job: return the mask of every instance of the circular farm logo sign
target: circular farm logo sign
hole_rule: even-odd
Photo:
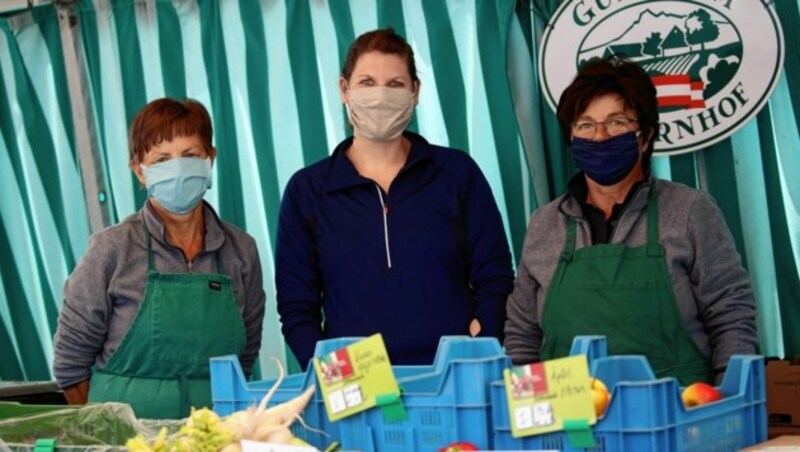
[[[777,83],[783,65],[784,45],[782,30],[772,6],[761,0],[633,0],[566,0],[559,8],[549,23],[543,36],[539,72],[546,99],[554,109],[562,92],[574,78],[578,68],[587,61],[616,54],[623,55],[642,66],[651,77],[657,89],[660,125],[656,139],[656,153],[664,155],[684,153],[704,148],[729,136],[741,127],[764,106]]]

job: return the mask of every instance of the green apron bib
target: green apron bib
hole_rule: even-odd
[[[145,225],[147,241],[149,270],[143,301],[131,326],[119,347],[114,351],[103,370],[95,371],[91,379],[89,397],[90,402],[118,401],[130,404],[138,418],[176,419],[188,416],[191,407],[211,407],[209,357],[231,354],[241,355],[245,349],[246,339],[245,327],[234,296],[230,278],[222,274],[222,266],[217,253],[217,274],[162,274],[155,271],[150,234]]]
[[[606,335],[608,354],[615,355],[632,354],[645,355],[657,377],[674,376],[684,385],[697,381],[713,382],[710,360],[703,356],[683,324],[667,270],[664,249],[659,243],[657,194],[655,182],[649,192],[647,211],[647,244],[639,247],[627,247],[623,244],[600,244],[575,250],[577,221],[572,217],[568,221],[566,242],[550,287],[547,294],[541,323],[545,339],[540,354],[542,360],[564,357],[569,354],[573,339],[576,335]]]

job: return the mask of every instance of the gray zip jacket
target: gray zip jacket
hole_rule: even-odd
[[[60,387],[68,387],[91,376],[91,365],[103,369],[131,326],[143,299],[148,271],[147,245],[142,221],[145,221],[152,236],[151,243],[156,271],[163,273],[217,273],[216,256],[220,256],[224,274],[230,277],[239,310],[242,314],[246,331],[246,349],[240,358],[243,369],[249,373],[260,347],[265,300],[262,270],[255,241],[250,235],[219,219],[209,204],[204,204],[205,238],[203,251],[190,263],[186,262],[182,251],[167,242],[163,225],[147,202],[143,208],[123,221],[92,236],[88,249],[64,285],[63,301],[54,342],[54,375]],[[191,300],[187,300],[187,309],[191,309]]]
[[[758,342],[755,323],[756,306],[748,275],[743,268],[731,234],[718,207],[708,194],[676,183],[651,178],[640,186],[620,215],[609,243],[622,243],[628,246],[640,246],[646,243],[646,201],[652,184],[657,184],[660,242],[666,250],[666,263],[677,302],[685,327],[700,349],[711,361],[718,378],[732,354],[752,354],[757,352]],[[568,217],[578,218],[576,249],[591,245],[590,229],[578,201],[568,193],[535,211],[529,224],[513,292],[508,298],[504,345],[507,353],[516,365],[538,361],[543,335],[540,325],[547,293],[565,242]]]

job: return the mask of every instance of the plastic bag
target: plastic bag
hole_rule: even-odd
[[[124,450],[123,446],[128,439],[140,434],[149,439],[156,437],[162,427],[166,427],[170,434],[177,432],[184,420],[141,420],[136,418],[130,406],[122,403],[103,403],[101,404],[89,404],[80,408],[72,407],[28,416],[16,417],[0,420],[0,451],[5,451],[4,447],[13,451],[30,450],[37,439],[56,438],[58,448],[65,446],[79,446],[83,450]],[[90,448],[86,446],[99,446]]]

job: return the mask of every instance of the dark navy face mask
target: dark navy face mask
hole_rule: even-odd
[[[576,137],[572,138],[571,153],[576,165],[580,169],[591,179],[601,185],[606,186],[616,184],[627,176],[637,163],[639,155],[639,145],[636,132],[629,132],[601,141],[597,141]]]

